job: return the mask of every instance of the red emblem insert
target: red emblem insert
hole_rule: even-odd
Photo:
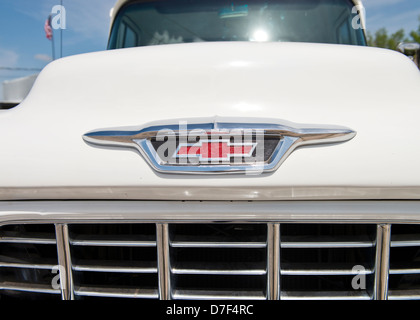
[[[231,143],[230,141],[220,140],[214,141],[205,141],[195,144],[190,144],[182,143],[179,145],[175,155],[176,158],[193,157],[199,157],[201,161],[211,161],[224,160],[229,161],[231,157],[251,157],[254,150],[257,144],[253,142],[247,143]]]

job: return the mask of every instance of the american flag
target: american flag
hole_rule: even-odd
[[[45,22],[44,28],[46,36],[47,39],[52,40],[53,36],[53,31],[51,25],[51,15],[50,15]]]

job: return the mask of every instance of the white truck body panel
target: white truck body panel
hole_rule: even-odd
[[[420,198],[419,169],[420,157],[418,121],[420,114],[418,106],[418,90],[420,83],[420,74],[414,64],[401,54],[387,50],[355,46],[290,43],[201,43],[137,48],[87,54],[61,59],[48,65],[40,75],[27,99],[15,109],[0,112],[1,159],[0,176],[0,197],[7,200],[9,188],[111,188],[139,188],[153,190],[160,188],[176,188],[176,197],[191,199],[188,192],[195,188],[201,189],[211,199],[213,190],[220,188],[247,189],[247,197],[253,194],[256,199],[262,189],[281,190],[282,198],[316,197],[341,198],[388,197],[380,190],[388,188],[402,190],[401,198]],[[93,147],[82,141],[82,135],[94,129],[143,125],[150,122],[213,116],[281,119],[298,123],[338,125],[348,127],[357,132],[356,138],[343,144],[296,150],[274,174],[211,177],[157,174],[136,151]],[[112,192],[106,192],[99,197],[113,198]],[[142,198],[147,195],[131,195],[126,197]],[[370,188],[370,192],[362,193],[364,188]],[[304,190],[301,195],[293,190]]]

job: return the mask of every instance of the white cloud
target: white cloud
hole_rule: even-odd
[[[39,60],[45,62],[51,62],[52,60],[51,56],[44,54],[37,54],[33,57],[37,60]]]

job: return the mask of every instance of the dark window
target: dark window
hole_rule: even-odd
[[[352,13],[353,3],[348,0],[285,0],[261,1],[256,0],[244,1],[209,0],[172,0],[135,3],[127,4],[119,13],[112,28],[109,45],[109,49],[137,46],[208,41],[264,41],[287,42],[305,42],[360,45],[366,45],[363,30],[359,28],[353,28],[353,21],[359,21],[356,14]]]

